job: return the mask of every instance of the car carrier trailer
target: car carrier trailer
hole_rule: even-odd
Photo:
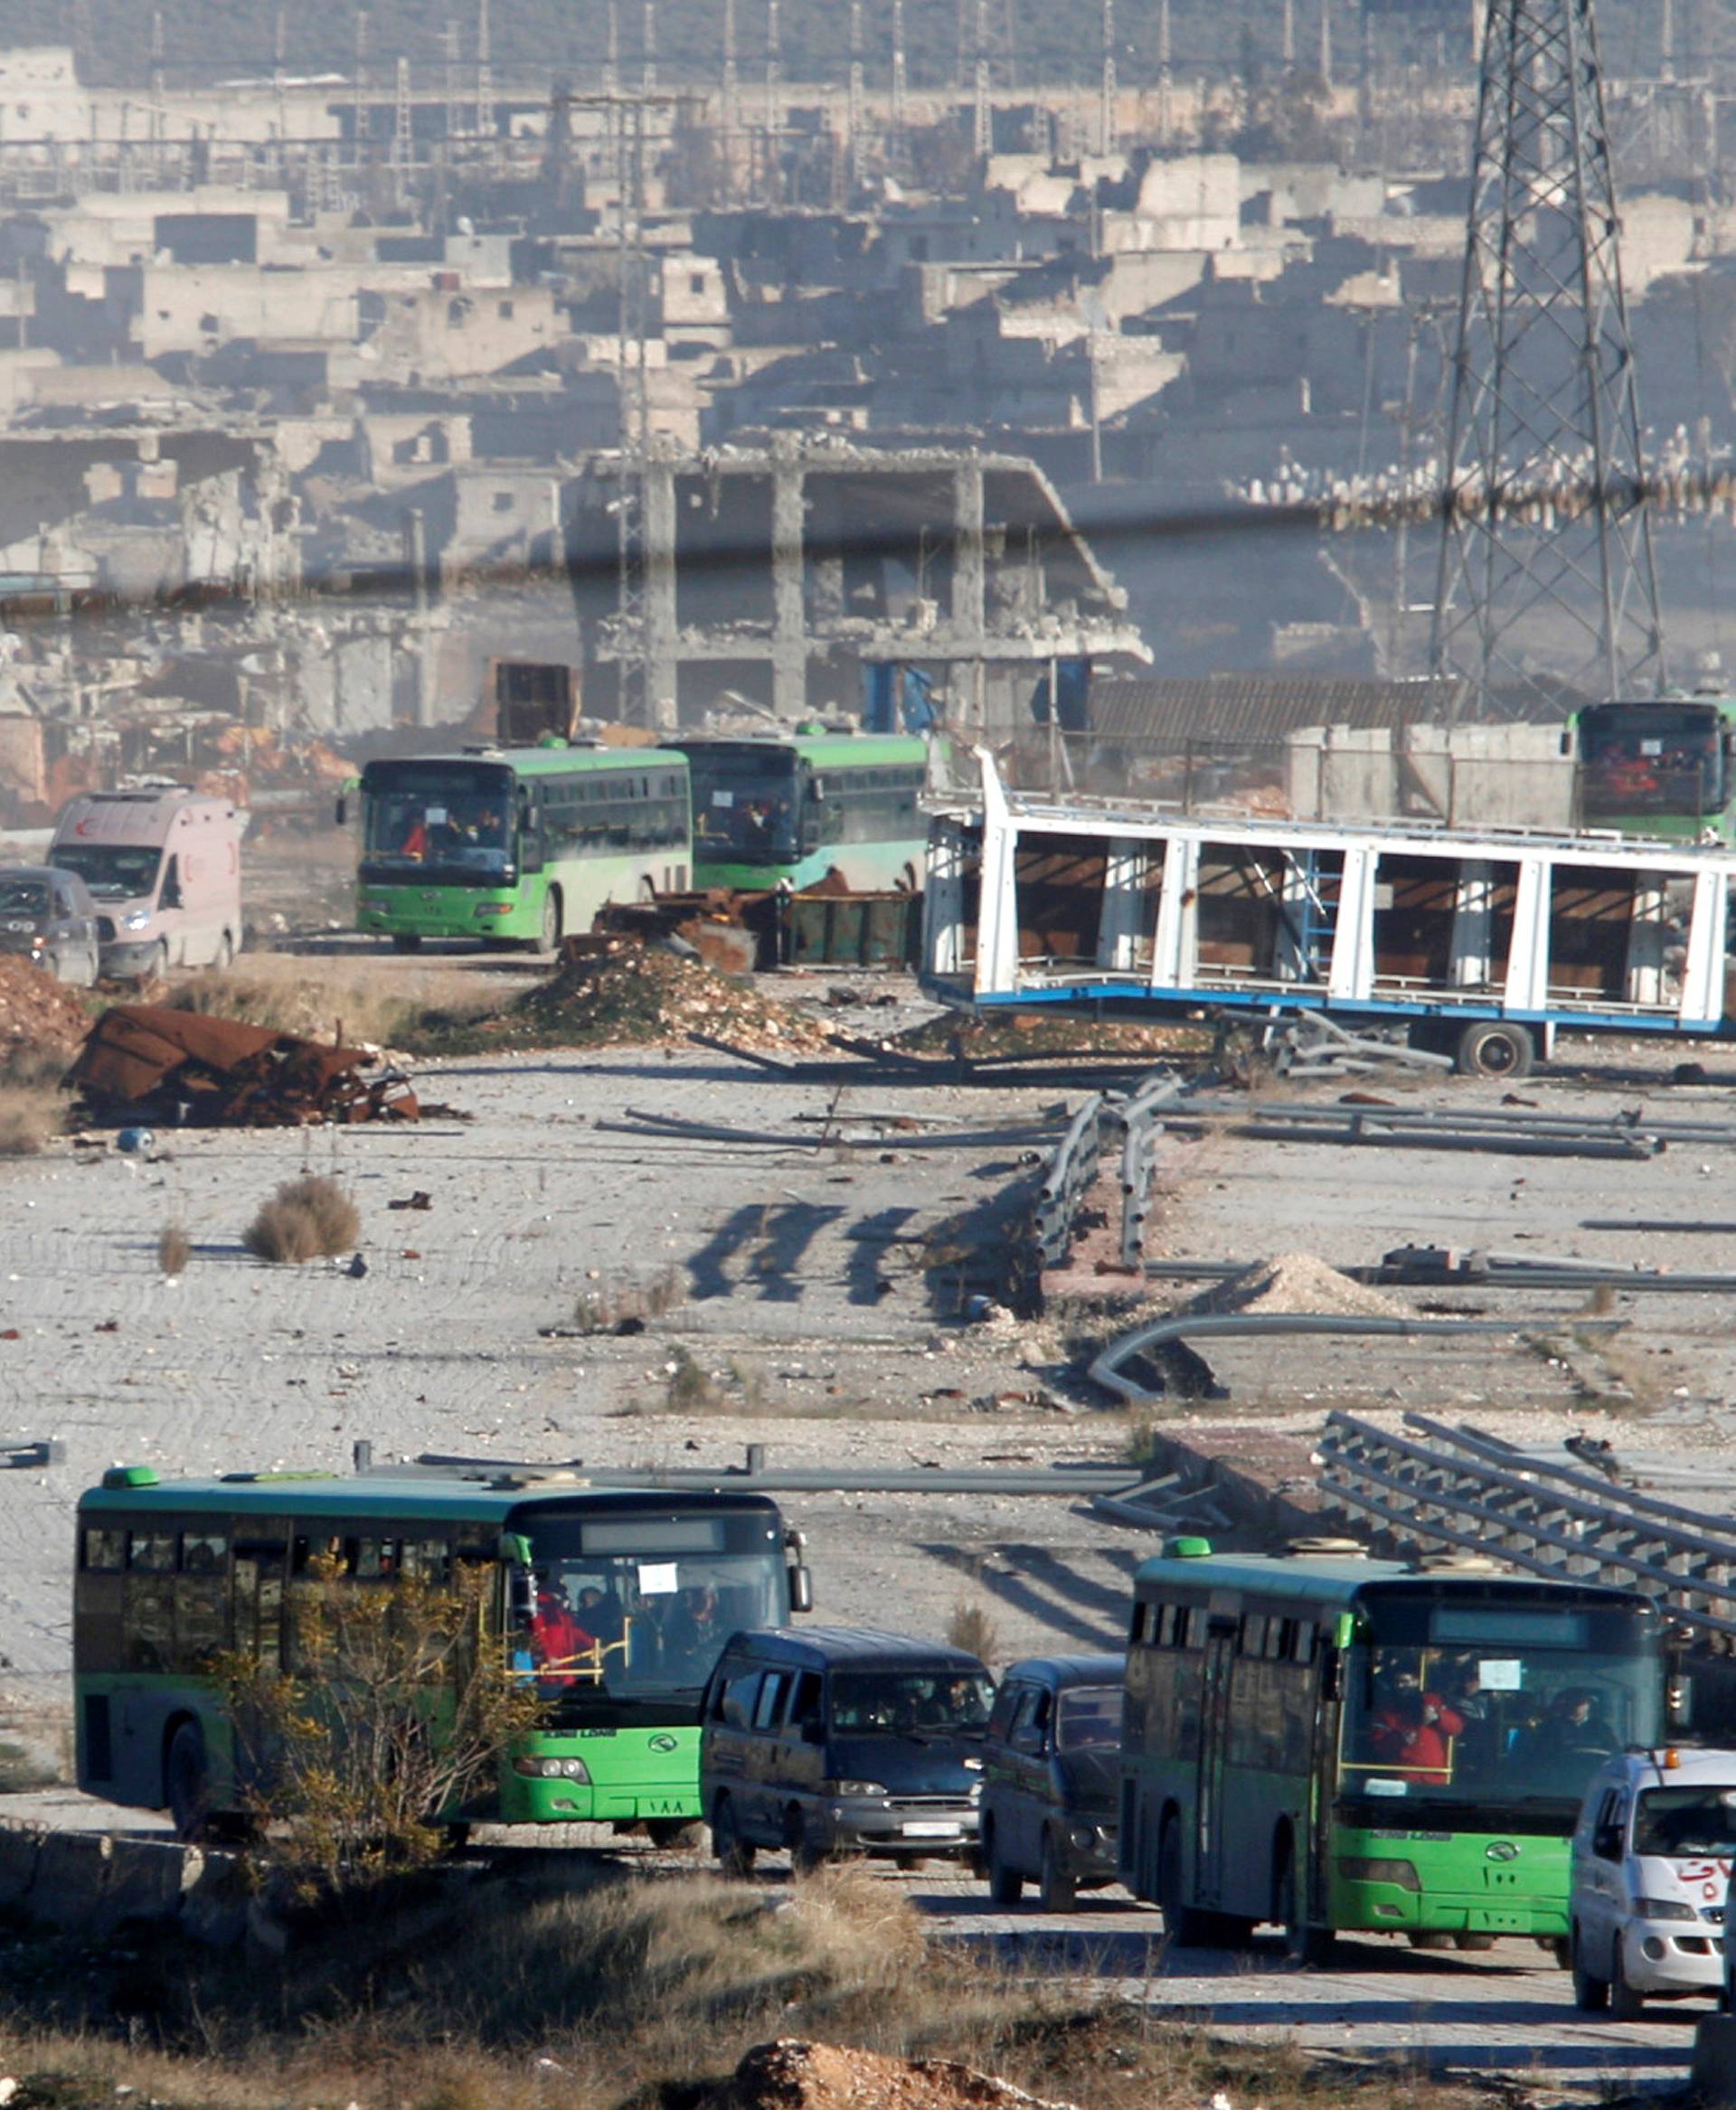
[[[1726,979],[1734,851],[1594,834],[1287,822],[1242,812],[1181,816],[1134,803],[1009,795],[986,755],[981,758],[982,806],[933,816],[924,908],[923,981],[942,1000],[976,1009],[1072,1004],[1122,1015],[1238,1016],[1268,1025],[1309,1012],[1452,1056],[1463,1072],[1511,1078],[1524,1074],[1559,1030],[1690,1038],[1736,1037]]]

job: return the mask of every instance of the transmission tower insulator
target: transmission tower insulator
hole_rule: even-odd
[[[1487,712],[1501,713],[1569,696],[1649,695],[1663,686],[1665,664],[1632,348],[1620,274],[1618,215],[1591,0],[1488,0],[1482,46],[1476,146],[1457,338],[1432,652],[1436,674],[1468,679]]]

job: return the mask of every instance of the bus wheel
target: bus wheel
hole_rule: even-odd
[[[696,1842],[697,1824],[692,1821],[684,1819],[650,1819],[646,1822],[646,1832],[652,1845],[661,1851],[692,1845]]]
[[[1310,1926],[1303,1911],[1293,1847],[1287,1840],[1279,1850],[1274,1885],[1273,1917],[1283,1930],[1284,1955],[1296,1965],[1321,1965],[1330,1959],[1334,1940],[1329,1931]]]
[[[1160,1839],[1156,1888],[1167,1938],[1173,1944],[1184,1947],[1212,1945],[1212,1916],[1185,1905],[1182,1840],[1179,1821],[1173,1815],[1165,1821]]]
[[[413,953],[420,949],[422,940],[420,934],[401,932],[392,934],[391,942],[393,950],[401,953]]]
[[[1494,1950],[1495,1938],[1492,1934],[1475,1932],[1460,1932],[1454,1936],[1454,1946],[1461,1952],[1483,1953]]]
[[[711,1821],[712,1850],[722,1873],[731,1878],[744,1879],[751,1872],[757,1849],[741,1836],[731,1801],[726,1795],[720,1797],[713,1809]]]
[[[165,1767],[166,1800],[177,1839],[193,1843],[206,1837],[209,1825],[208,1795],[208,1770],[203,1734],[196,1722],[184,1720],[177,1728],[168,1747]]]
[[[559,948],[562,933],[561,900],[557,890],[549,889],[545,893],[542,906],[538,945],[542,953],[553,953]]]
[[[1575,2005],[1583,2012],[1600,2012],[1609,2007],[1610,1997],[1609,1982],[1597,1977],[1587,1969],[1584,1964],[1579,1929],[1575,1926],[1571,1939],[1571,1964]]]
[[[1507,1080],[1522,1079],[1531,1072],[1534,1057],[1534,1044],[1529,1030],[1523,1024],[1485,1021],[1467,1025],[1458,1040],[1454,1063],[1459,1074]]]

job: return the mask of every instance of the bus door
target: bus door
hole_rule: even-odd
[[[1234,1615],[1212,1615],[1204,1649],[1198,1768],[1195,1896],[1200,1904],[1210,1908],[1222,1898],[1225,1868],[1225,1782],[1234,1663],[1241,1622]]]
[[[1310,1918],[1323,1924],[1330,1889],[1328,1849],[1334,1804],[1338,1792],[1338,1763],[1345,1684],[1350,1664],[1345,1646],[1335,1642],[1328,1630],[1322,1630],[1313,1657],[1315,1669],[1312,1723],[1303,1815],[1307,1833],[1300,1867]]]

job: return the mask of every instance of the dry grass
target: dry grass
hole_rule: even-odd
[[[1418,2073],[1312,2065],[1293,2048],[1237,2048],[1153,2019],[1143,2002],[1087,1999],[1067,1983],[926,1940],[922,1921],[893,1881],[857,1866],[829,1867],[788,1886],[765,1888],[692,1876],[638,1879],[577,1852],[563,1870],[407,1885],[395,1907],[384,1901],[317,1941],[309,1929],[269,1972],[163,1941],[101,1950],[62,1940],[10,1942],[0,1953],[0,2069],[22,2081],[14,2110],[113,2110],[118,2095],[172,2110],[294,2110],[352,2103],[405,2110],[623,2110],[623,2105],[703,2105],[705,2085],[729,2073],[750,2045],[790,2036],[901,2056],[948,2057],[1089,2110],[1196,2110],[1222,2089],[1239,2110],[1335,2110],[1355,2093],[1383,2110],[1471,2110],[1472,2092],[1432,2086]]]
[[[324,1175],[307,1175],[279,1184],[273,1197],[262,1203],[242,1237],[249,1252],[267,1261],[295,1263],[351,1250],[357,1243],[361,1229],[360,1214],[353,1197],[337,1181]]]
[[[417,1042],[426,1013],[465,1017],[488,1009],[498,999],[478,986],[477,977],[458,969],[433,967],[381,974],[377,968],[283,955],[250,955],[243,966],[183,982],[166,1001],[175,1008],[241,1020],[275,1031],[327,1041],[403,1048]]]
[[[191,1241],[184,1227],[179,1222],[171,1222],[165,1225],[160,1232],[157,1246],[157,1260],[160,1270],[166,1276],[178,1276],[186,1268],[192,1254]]]
[[[948,1620],[946,1637],[951,1645],[967,1651],[986,1664],[994,1664],[1000,1655],[1001,1643],[998,1632],[988,1612],[979,1604],[961,1597],[955,1606]]]
[[[685,1301],[685,1285],[680,1270],[668,1267],[648,1279],[613,1277],[602,1274],[580,1293],[574,1306],[573,1325],[584,1333],[629,1333],[642,1331],[646,1319],[662,1316]]]

